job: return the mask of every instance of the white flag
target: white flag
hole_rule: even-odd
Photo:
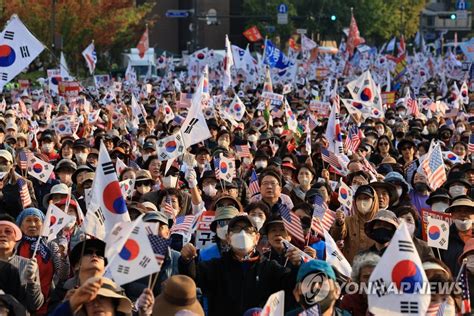
[[[53,204],[49,204],[49,206],[45,218],[42,231],[41,236],[46,237],[48,242],[56,238],[58,234],[68,223],[77,221],[75,217],[69,215]]]
[[[127,167],[127,166],[120,158],[116,158],[116,164],[115,166],[117,175],[120,175],[124,169],[125,170]]]
[[[103,214],[100,208],[94,210],[90,207],[87,207],[87,210],[81,230],[87,235],[92,236],[96,238],[101,240],[105,240],[106,229],[105,226],[105,219]],[[88,194],[86,193],[85,198],[86,196],[86,205],[87,203],[87,198]],[[91,194],[92,190],[89,189]]]
[[[136,179],[132,178],[120,182],[120,185],[123,197],[125,198],[123,199],[131,198],[134,190],[135,184],[135,180]]]
[[[310,51],[315,48],[317,47],[317,45],[314,41],[303,34],[301,36],[301,40],[302,46],[301,44],[302,51]]]
[[[199,85],[193,97],[192,101],[191,106],[185,120],[182,125],[181,130],[186,148],[205,140],[211,137],[211,135],[204,116],[201,105],[201,101],[204,94],[208,93],[208,83],[204,82],[207,81],[204,74],[201,78]]]
[[[406,225],[403,221],[393,236],[393,237],[379,262],[371,274],[369,282],[376,293],[368,294],[368,299],[369,311],[375,315],[404,315],[408,314],[417,315],[426,315],[431,298],[429,284],[418,253]]]
[[[119,285],[123,285],[160,271],[160,267],[156,259],[141,217],[139,217],[136,224],[133,229],[129,234],[122,234],[125,236],[123,245],[118,253],[109,259],[108,269],[110,270],[114,280]]]
[[[60,57],[60,73],[63,78],[67,80],[71,80],[75,79],[69,74],[69,71],[65,57],[63,52],[61,52]]]
[[[326,244],[326,261],[338,271],[342,274],[347,277],[351,277],[352,271],[352,267],[342,253],[334,240],[330,234],[324,229],[324,236]]]
[[[2,91],[5,84],[9,82],[28,66],[43,50],[44,48],[43,44],[35,38],[21,21],[17,15],[13,15],[0,35],[0,45],[2,45],[2,56],[0,60],[0,91]]]
[[[219,179],[224,180],[231,183],[233,178],[236,177],[235,161],[233,158],[229,158],[225,157],[221,152],[219,159],[218,160],[218,164],[216,172],[216,177]]]
[[[224,60],[224,71],[223,86],[223,90],[226,91],[232,84],[231,68],[234,64],[234,61],[230,42],[227,35],[225,37],[225,46],[226,52]]]
[[[237,121],[241,121],[245,113],[246,109],[246,107],[237,94],[236,93],[232,101],[229,105],[225,107],[225,111]]]
[[[138,121],[141,119],[146,119],[147,115],[146,111],[141,103],[138,103],[136,99],[134,94],[132,93],[131,103],[131,107],[134,119],[134,120]]]
[[[82,54],[86,61],[90,74],[93,74],[95,69],[95,66],[97,62],[97,56],[95,50],[94,42],[92,42],[82,53]]]
[[[33,155],[32,154],[29,158],[28,163],[28,174],[41,181],[44,183],[46,183],[50,177],[50,176],[54,169],[53,165],[42,160],[38,158]]]
[[[462,85],[460,90],[460,94],[461,100],[463,104],[469,104],[469,95],[468,86],[465,80]]]
[[[180,130],[177,133],[158,140],[156,144],[157,155],[159,160],[163,161],[177,158],[185,152],[185,146],[183,140],[183,136]]]
[[[104,220],[106,231],[110,231],[117,222],[130,221],[129,215],[125,200],[122,195],[122,192],[117,177],[114,166],[106,149],[104,144],[101,141],[97,167],[92,187],[92,196],[89,211],[94,211],[99,208],[101,209]]]
[[[430,216],[428,216],[427,236],[427,240],[428,246],[446,250],[448,249],[449,237],[449,223],[441,219],[434,218]]]
[[[164,119],[165,123],[169,123],[171,121],[175,118],[175,115],[172,109],[166,100],[163,100],[162,103],[162,110],[164,115]]]
[[[285,115],[287,123],[288,129],[293,132],[296,133],[298,128],[298,122],[296,116],[292,111],[290,106],[285,97]]]
[[[135,84],[137,80],[137,75],[135,71],[132,67],[130,62],[129,61],[125,74],[125,80],[127,81],[131,84]]]
[[[341,178],[338,194],[338,201],[344,206],[348,209],[352,209],[353,199],[353,195],[354,193],[352,189],[344,183]]]
[[[351,94],[352,98],[356,101],[368,102],[374,105],[378,106],[381,101],[379,97],[378,90],[374,81],[372,78],[370,71],[366,71],[356,79],[348,83],[347,86],[348,89]]]
[[[260,314],[260,316],[283,316],[284,314],[285,291],[281,290],[269,296],[268,300],[267,301]]]

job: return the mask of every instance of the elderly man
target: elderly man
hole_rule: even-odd
[[[449,242],[449,246],[447,250],[441,250],[441,257],[442,259],[450,269],[454,275],[458,275],[460,264],[458,260],[459,256],[462,254],[465,245],[469,239],[473,238],[472,230],[473,226],[472,224],[474,220],[474,202],[466,196],[467,197],[460,197],[453,202],[450,207],[446,209],[445,213],[451,213],[453,221],[453,223],[450,227]]]
[[[398,197],[395,186],[387,182],[372,182],[374,183],[370,183],[370,186],[374,188],[376,192],[379,199],[379,209],[381,210],[385,210],[389,208],[396,201]]]
[[[32,312],[39,309],[43,304],[45,300],[41,290],[38,272],[38,266],[35,259],[26,259],[15,254],[15,248],[17,241],[21,240],[22,236],[21,230],[19,228],[14,222],[13,218],[7,214],[0,215],[0,261],[8,262],[18,270],[20,276],[21,286],[19,293],[19,297],[14,297],[24,303],[25,307]]]

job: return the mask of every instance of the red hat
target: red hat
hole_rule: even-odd
[[[66,197],[55,203],[55,205],[59,207],[60,206],[66,205],[67,203],[68,198]],[[77,202],[75,200],[71,198],[69,204],[69,206],[72,206],[76,208],[77,210]]]

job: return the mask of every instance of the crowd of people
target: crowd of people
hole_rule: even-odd
[[[38,94],[13,88],[3,92],[4,104],[0,120],[0,315],[240,315],[267,315],[262,308],[273,293],[284,290],[284,310],[287,315],[298,315],[317,306],[322,315],[371,315],[367,293],[345,293],[343,282],[367,283],[395,233],[403,223],[407,227],[429,282],[454,282],[461,271],[467,271],[468,288],[474,288],[473,190],[474,170],[470,137],[474,134],[474,103],[460,104],[456,116],[447,119],[446,112],[421,108],[417,114],[406,104],[409,82],[396,93],[394,105],[384,105],[382,116],[359,116],[341,103],[339,112],[341,143],[353,145],[344,149],[343,171],[337,169],[338,164],[323,158],[332,139],[327,138],[329,120],[310,109],[310,100],[325,94],[326,86],[315,80],[300,81],[284,96],[301,129],[288,129],[289,118],[280,110],[261,105],[263,84],[251,86],[240,82],[234,87],[246,109],[241,121],[230,120],[216,110],[233,99],[233,91],[222,92],[211,78],[210,97],[220,96],[220,103],[213,98],[213,111],[206,111],[206,121],[211,137],[187,148],[186,155],[170,161],[163,160],[158,141],[179,131],[189,108],[180,104],[181,94],[197,92],[196,81],[179,79],[177,75],[172,78],[180,83],[181,93],[173,86],[163,89],[160,78],[137,83],[134,90],[124,83],[110,95],[111,88],[85,89],[75,98],[50,97],[45,90]],[[105,147],[116,169],[119,182],[133,180],[133,188],[124,198],[130,219],[155,224],[150,234],[168,240],[167,249],[158,274],[119,286],[107,273],[106,239],[93,238],[83,227],[90,207],[89,193],[94,185],[101,143]],[[448,248],[440,250],[427,245],[426,211],[450,218]],[[429,315],[454,315],[464,310],[462,294],[433,291],[428,310]],[[447,178],[435,188],[420,159],[430,152],[430,143],[438,143],[445,155],[440,157]],[[326,229],[353,269],[348,276],[326,261],[328,243]],[[52,204],[73,218],[54,238],[45,238],[43,232],[53,224],[46,214]],[[451,96],[437,91],[436,79],[426,83],[420,92],[433,102],[451,102]],[[233,160],[235,173],[230,179],[222,179],[214,162],[224,158]],[[187,234],[172,228],[185,215],[200,215]],[[327,295],[319,297],[307,277],[318,274],[327,284]],[[207,215],[208,239],[205,245],[198,239],[196,228],[203,222]],[[341,189],[343,185],[351,190],[352,196],[347,205]],[[340,98],[349,97],[349,91],[341,84],[338,93]],[[133,108],[135,99],[144,109],[139,118]],[[45,180],[33,173],[42,174],[50,166],[54,168]],[[281,94],[284,85],[274,85],[272,93]],[[65,121],[71,123],[65,132],[57,123]],[[174,113],[174,118],[167,120],[167,107]],[[90,120],[90,113],[100,109],[97,117]],[[323,218],[327,226],[317,229]],[[331,98],[332,104],[339,104],[338,98]],[[310,115],[315,124],[307,123]]]

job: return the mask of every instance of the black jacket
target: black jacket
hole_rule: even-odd
[[[253,307],[263,307],[266,301],[270,295],[280,290],[292,291],[296,282],[297,267],[291,269],[283,267],[273,260],[270,261],[257,255],[254,256],[251,261],[241,262],[234,259],[231,251],[223,253],[222,258],[214,259],[196,264],[194,260],[189,263],[185,263],[181,258],[179,263],[180,273],[185,274],[193,278],[196,282],[197,287],[201,288],[202,292],[208,299],[209,304],[208,311],[209,316],[217,315],[240,316],[247,310]]]
[[[450,226],[448,250],[440,250],[442,260],[450,269],[453,275],[453,276],[457,276],[460,268],[460,265],[458,260],[459,256],[463,253],[463,249],[465,244],[459,235],[458,231],[454,223]]]

